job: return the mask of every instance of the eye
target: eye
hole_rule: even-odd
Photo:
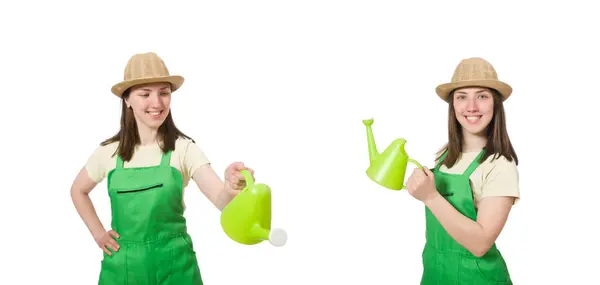
[[[146,93],[142,94],[138,95],[140,96],[143,97],[147,97],[150,95]]]
[[[169,96],[170,94],[170,92],[163,92],[162,91],[161,96]]]
[[[479,94],[479,98],[484,99],[486,99],[490,97],[486,94],[481,94],[480,96]]]

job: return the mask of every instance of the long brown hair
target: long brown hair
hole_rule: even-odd
[[[518,165],[518,159],[515,151],[512,145],[507,131],[505,113],[501,95],[496,89],[490,89],[493,95],[494,105],[494,114],[486,130],[487,137],[487,141],[484,154],[480,158],[480,163],[486,160],[490,155],[494,155],[494,157],[503,156],[510,161],[514,161]],[[462,142],[463,144],[462,128],[456,117],[453,104],[454,98],[454,91],[452,91],[449,96],[448,129],[448,142],[439,152],[436,161],[439,161],[442,155],[447,151],[447,154],[442,163],[448,167],[454,166],[462,151]]]
[[[122,96],[122,108],[120,126],[118,133],[102,142],[101,145],[104,146],[114,142],[119,142],[118,147],[113,155],[117,154],[121,157],[123,161],[129,161],[132,157],[136,146],[140,144],[140,138],[135,118],[132,110],[128,108],[125,101],[129,96],[131,90],[127,89]],[[158,130],[159,139],[163,142],[160,146],[164,153],[175,149],[175,142],[180,136],[192,140],[193,143],[194,140],[182,132],[176,127],[172,117],[172,113],[169,109],[169,113],[165,120]]]

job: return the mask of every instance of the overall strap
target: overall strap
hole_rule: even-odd
[[[436,171],[439,170],[440,167],[443,161],[447,155],[448,154],[448,150],[446,150],[442,155],[439,160],[437,164],[436,165],[435,169]]]
[[[479,161],[482,156],[485,152],[485,148],[483,148],[477,156],[476,156],[468,167],[463,174],[463,176],[465,176],[469,177],[475,170],[480,164]]]
[[[167,153],[163,153],[162,156],[160,166],[163,167],[170,167],[170,163],[172,151],[168,151]]]
[[[117,153],[116,162],[116,169],[118,170],[123,169],[124,162],[123,161],[121,157]]]

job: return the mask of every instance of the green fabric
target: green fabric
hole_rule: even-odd
[[[498,284],[513,285],[505,262],[495,243],[484,256],[479,258],[475,256],[457,242],[449,235],[429,209],[426,206],[426,244],[422,253],[423,263],[423,272],[421,285],[459,284],[464,285]],[[438,192],[453,206],[461,213],[472,220],[476,220],[477,212],[474,206],[473,195],[470,183],[469,177],[479,165],[479,160],[485,151],[483,149],[469,166],[463,174],[450,174],[439,171],[441,162],[446,155],[446,152],[432,171],[435,177],[435,182]]]
[[[124,168],[122,159],[117,156],[117,166],[108,175],[108,190],[111,203],[112,217],[111,227],[121,236],[117,241],[121,248],[111,256],[105,253],[102,262],[98,285],[130,285],[134,284],[155,285],[203,285],[192,241],[187,232],[186,220],[184,217],[182,177],[178,170],[170,166],[171,151],[162,155],[160,165],[147,167]]]

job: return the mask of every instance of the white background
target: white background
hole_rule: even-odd
[[[389,1],[277,1],[148,1],[80,2],[48,1],[2,3],[0,76],[2,84],[2,177],[0,207],[2,223],[0,284],[96,284],[102,255],[73,206],[69,193],[71,182],[99,142],[116,132],[119,124],[119,99],[110,93],[110,86],[122,79],[126,61],[135,53],[153,51],[163,58],[171,72],[186,77],[185,85],[173,95],[172,109],[177,125],[196,140],[220,175],[232,161],[241,160],[256,170],[257,182],[269,184],[273,191],[273,226],[287,229],[289,243],[280,249],[267,243],[246,247],[229,240],[220,229],[218,211],[203,197],[192,182],[186,191],[187,217],[206,285],[249,284],[418,284],[421,273],[421,252],[424,241],[424,206],[405,192],[389,191],[370,182],[364,173],[368,165],[365,129],[361,120],[373,116],[375,136],[380,152],[395,138],[406,137],[408,154],[430,167],[436,150],[446,141],[446,104],[434,94],[435,85],[448,81],[460,59],[476,56],[490,60],[501,78],[514,86],[514,94],[505,104],[510,136],[518,154],[522,200],[515,208],[498,242],[516,284],[589,284],[595,280],[598,263],[597,235],[590,233],[598,223],[597,140],[591,139],[598,129],[598,65],[600,61],[596,27],[600,26],[597,10],[580,4],[509,4],[505,1],[487,4],[482,1],[411,2]],[[110,211],[105,181],[92,192],[92,199],[105,226],[109,227]]]

